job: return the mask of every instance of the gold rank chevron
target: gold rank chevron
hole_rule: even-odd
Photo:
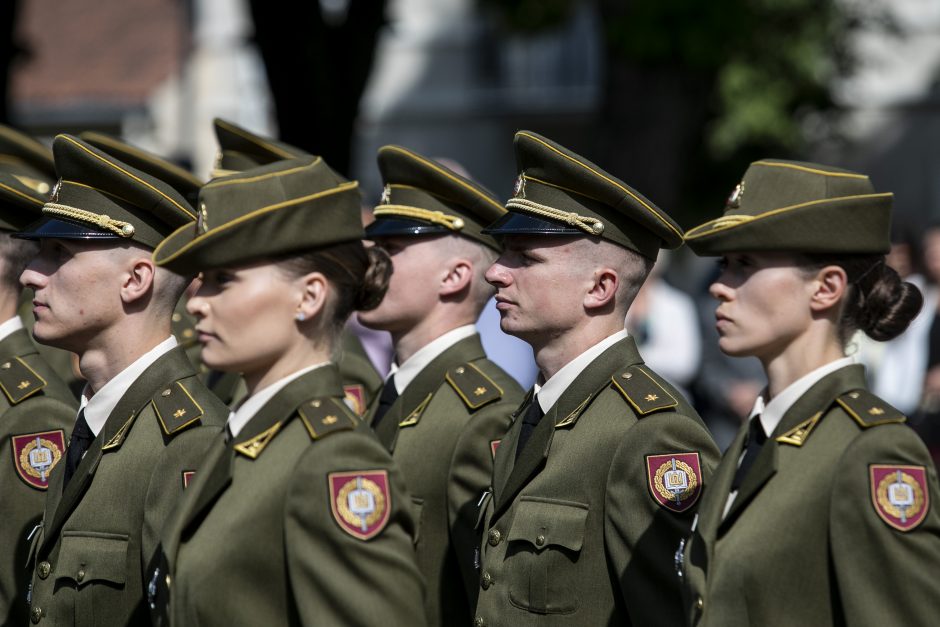
[[[254,437],[244,442],[234,446],[234,450],[252,459],[256,459],[281,428],[281,423],[278,422],[268,429]]]
[[[802,422],[792,429],[777,437],[776,441],[782,443],[800,447],[802,446],[821,418],[823,412],[819,412],[807,420]]]

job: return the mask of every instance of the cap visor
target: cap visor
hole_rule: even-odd
[[[113,232],[99,230],[90,225],[57,217],[45,216],[20,231],[13,234],[14,238],[35,240],[46,238],[92,240],[125,239]]]
[[[512,210],[481,231],[485,234],[497,236],[517,234],[537,234],[566,236],[577,235],[584,236],[589,235],[584,231],[568,225],[534,216],[513,211]]]
[[[457,233],[442,225],[436,225],[421,221],[404,218],[380,217],[365,228],[365,239],[371,239],[375,237],[407,235],[450,234]]]

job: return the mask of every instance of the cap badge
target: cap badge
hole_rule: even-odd
[[[726,207],[731,208],[739,208],[745,189],[745,185],[743,181],[737,185],[731,193],[726,203]]]
[[[513,190],[513,198],[525,197],[525,177],[524,173],[519,174],[515,180]]]
[[[197,235],[206,233],[208,229],[207,208],[205,202],[200,202],[196,223],[196,227]]]
[[[62,184],[62,180],[63,179],[59,178],[53,187],[50,193],[50,202],[58,202],[60,189]]]
[[[386,184],[383,189],[382,196],[381,194],[380,204],[386,205],[391,203],[391,184]]]

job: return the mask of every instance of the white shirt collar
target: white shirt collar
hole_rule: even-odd
[[[260,409],[288,384],[307,373],[330,363],[331,362],[321,362],[299,370],[270,384],[244,400],[236,410],[230,412],[227,423],[228,428],[234,438],[241,431]]]
[[[15,316],[0,324],[0,341],[5,339],[14,332],[25,328],[23,323],[19,316]]]
[[[150,366],[160,357],[174,348],[178,345],[176,338],[171,336],[165,340],[139,358],[110,380],[89,398],[89,388],[86,384],[80,400],[80,410],[84,410],[85,419],[93,433],[97,436],[105,424],[112,411],[130,387],[143,373]]]
[[[459,327],[445,333],[423,347],[416,352],[400,366],[393,363],[388,376],[394,375],[394,381],[397,392],[401,394],[423,369],[442,353],[461,340],[473,336],[477,331],[474,324]]]
[[[837,370],[855,363],[854,357],[845,357],[831,362],[814,370],[792,383],[774,398],[767,402],[765,398],[767,393],[766,389],[758,396],[750,415],[751,418],[759,414],[761,423],[765,433],[769,437],[774,431],[784,415],[800,397],[804,395],[810,388],[827,375]]]
[[[611,335],[589,348],[560,369],[547,381],[543,384],[535,383],[534,390],[543,413],[547,413],[550,408],[554,406],[560,397],[586,367],[605,351],[616,343],[629,336],[626,330],[621,330]]]

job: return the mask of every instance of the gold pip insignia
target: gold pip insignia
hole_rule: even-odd
[[[863,389],[858,389],[838,397],[836,401],[863,429],[884,424],[901,423],[906,422],[906,417],[901,412],[867,390]]]
[[[14,405],[39,392],[46,386],[47,382],[18,356],[10,360],[0,364],[0,388],[7,397],[10,403]]]
[[[654,412],[678,406],[678,401],[673,397],[640,366],[634,366],[621,374],[612,377],[612,382],[615,387],[641,417]]]
[[[152,403],[158,419],[165,434],[172,435],[197,422],[203,414],[203,410],[184,387],[180,381],[176,381],[153,397]]]
[[[472,363],[467,363],[450,370],[445,374],[445,379],[450,385],[469,409],[475,410],[487,404],[500,399],[504,391],[491,379]]]
[[[316,440],[338,431],[355,429],[357,423],[344,403],[333,398],[317,398],[306,401],[298,407],[297,411],[311,438]]]

